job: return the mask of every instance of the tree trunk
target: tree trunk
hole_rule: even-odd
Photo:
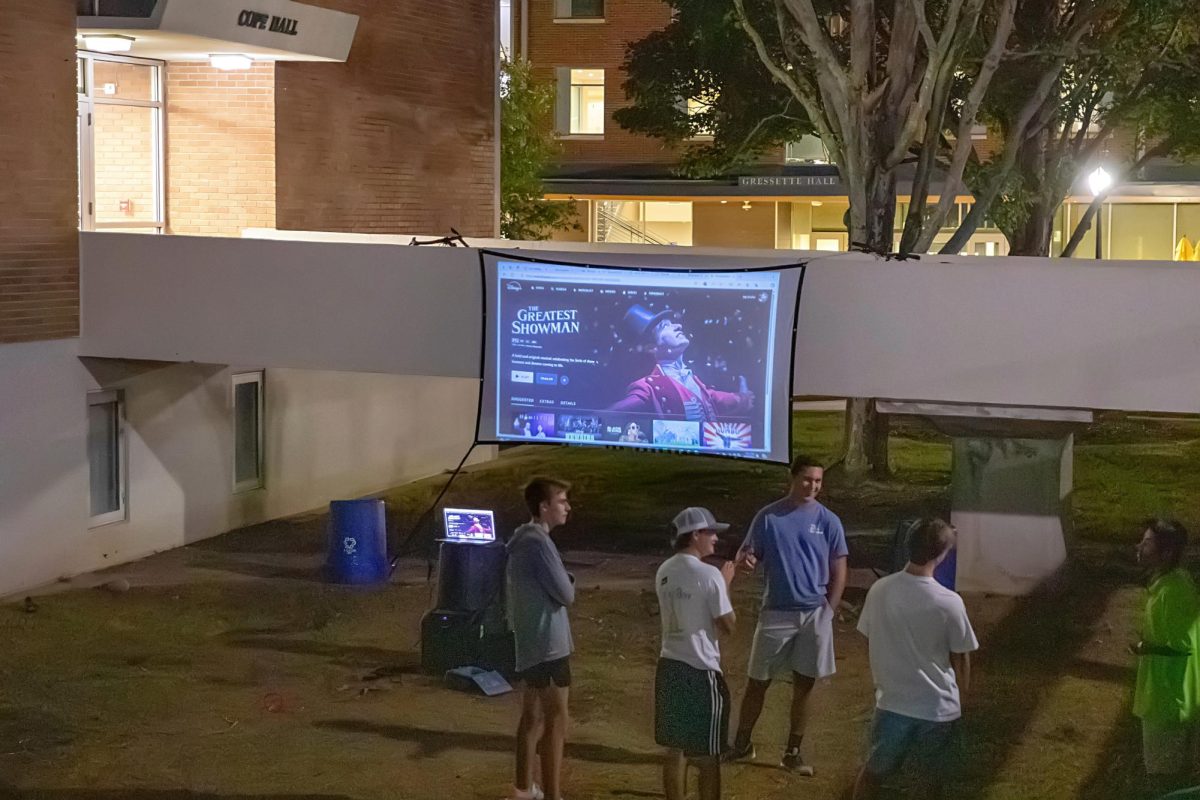
[[[839,463],[846,476],[853,482],[861,480],[871,473],[884,478],[889,474],[888,453],[888,428],[886,416],[877,414],[874,400],[869,398],[851,398],[847,400],[842,453]],[[864,172],[872,178],[862,192],[862,208],[851,207],[851,242],[863,245],[876,253],[889,253],[893,250],[896,201],[896,174],[871,165]]]
[[[1028,218],[1023,226],[1007,234],[1010,246],[1009,256],[1049,256],[1055,218],[1055,209],[1039,201],[1033,205]]]

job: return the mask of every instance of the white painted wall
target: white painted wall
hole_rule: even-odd
[[[520,243],[543,258],[700,267],[810,259],[800,316],[794,394],[868,396],[906,400],[1200,413],[1200,303],[1200,268],[1168,262],[1086,262],[1029,258],[928,257],[918,261],[886,261],[867,255],[583,245]],[[396,237],[331,241],[332,234],[298,241],[147,236],[86,232],[81,235],[83,352],[90,355],[224,363],[244,357],[274,366],[463,377],[478,375],[480,286],[477,253],[474,249],[397,246]]]
[[[419,378],[394,375],[267,369],[265,391],[265,488],[237,494],[233,493],[232,373],[253,369],[194,363],[135,362],[77,358],[78,339],[0,347],[0,592],[0,596],[206,538],[240,526],[325,506],[329,500],[362,496],[455,466],[473,440],[478,383],[472,380]],[[125,403],[128,489],[127,520],[89,529],[86,426],[87,392],[98,388],[122,390]],[[494,447],[476,448],[475,461],[493,456]]]
[[[88,474],[86,460],[86,376],[76,357],[77,338],[0,346],[0,595],[70,574],[79,560],[78,548],[86,528],[88,513]]]

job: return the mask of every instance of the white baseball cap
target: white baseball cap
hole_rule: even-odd
[[[730,524],[717,522],[714,516],[708,509],[701,507],[688,507],[675,516],[673,523],[677,535],[688,533],[700,530],[709,530],[720,532],[728,529]]]

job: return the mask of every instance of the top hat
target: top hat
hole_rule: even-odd
[[[645,337],[647,333],[653,331],[660,322],[672,316],[674,312],[668,309],[655,313],[639,304],[634,304],[629,308],[624,317],[624,323],[635,333],[636,337],[640,339]]]

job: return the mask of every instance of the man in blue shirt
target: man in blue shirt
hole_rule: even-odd
[[[748,678],[731,759],[755,758],[751,737],[772,678],[792,673],[793,687],[789,735],[781,766],[802,775],[813,776],[813,768],[802,759],[800,748],[807,719],[811,692],[817,680],[835,673],[832,621],[846,584],[848,548],[840,519],[816,499],[823,482],[823,466],[802,454],[791,463],[791,485],[787,496],[764,507],[755,517],[736,560],[749,570],[761,563],[765,574],[765,589],[748,668]]]

